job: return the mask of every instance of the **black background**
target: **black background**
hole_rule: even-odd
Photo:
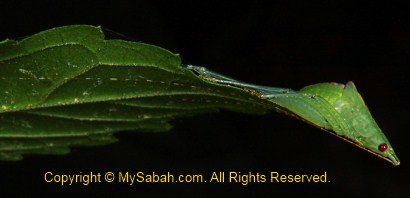
[[[108,146],[73,148],[71,154],[64,156],[28,156],[21,162],[0,162],[0,193],[2,197],[19,196],[51,195],[57,193],[64,195],[86,195],[94,197],[119,197],[134,195],[145,197],[210,197],[218,195],[228,195],[238,197],[328,197],[410,197],[410,150],[408,124],[408,68],[410,53],[409,9],[404,5],[384,2],[361,4],[331,1],[327,3],[315,1],[296,2],[274,1],[269,3],[256,1],[243,2],[195,1],[184,2],[164,1],[136,1],[86,2],[82,0],[71,1],[13,2],[0,1],[0,39],[21,37],[54,27],[73,24],[101,25],[124,35],[129,39],[157,45],[182,55],[184,62],[204,66],[223,74],[251,83],[299,89],[307,85],[322,82],[341,82],[354,81],[379,125],[388,137],[403,164],[396,167],[358,148],[307,124],[276,113],[263,116],[243,115],[226,111],[190,118],[175,120],[173,131],[160,134],[147,134],[134,132],[118,133],[119,142]],[[252,183],[245,186],[238,183],[147,184],[130,186],[118,183],[65,186],[43,182],[43,174],[48,171],[60,174],[75,174],[80,172],[131,171],[151,171],[209,175],[214,171],[237,171],[267,174],[271,171],[278,171],[285,174],[317,174],[328,173],[329,183]],[[118,38],[118,33],[110,35]]]

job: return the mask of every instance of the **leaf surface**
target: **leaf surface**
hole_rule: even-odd
[[[23,154],[67,154],[70,146],[85,146],[110,143],[116,140],[112,133],[119,131],[127,130],[151,132],[166,131],[171,128],[167,121],[180,117],[200,114],[217,111],[222,108],[238,112],[261,114],[267,111],[261,99],[238,88],[210,82],[199,77],[182,65],[179,56],[161,48],[147,44],[117,40],[106,40],[100,27],[76,25],[52,29],[28,37],[20,41],[6,40],[0,43],[0,160],[14,160],[21,159]]]

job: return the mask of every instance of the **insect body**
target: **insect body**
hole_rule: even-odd
[[[203,78],[212,82],[240,88],[252,93],[256,93],[259,97],[268,99],[274,106],[277,106],[311,124],[330,132],[339,137],[390,162],[395,165],[399,165],[400,162],[387,138],[375,122],[370,113],[362,98],[358,92],[353,82],[348,82],[346,85],[334,83],[321,83],[305,87],[298,91],[289,89],[260,86],[241,82],[209,70],[203,67],[188,65],[187,68],[193,71]]]

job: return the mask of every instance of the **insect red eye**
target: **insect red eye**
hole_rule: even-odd
[[[388,145],[385,143],[383,143],[378,146],[378,150],[382,152],[386,151],[388,149]]]

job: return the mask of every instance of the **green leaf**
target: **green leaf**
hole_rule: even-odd
[[[223,109],[245,113],[262,114],[272,109],[298,118],[327,131],[396,165],[400,162],[387,138],[375,122],[352,81],[345,85],[334,83],[324,83],[308,86],[298,91],[289,89],[261,86],[241,82],[200,67],[182,64],[179,56],[161,48],[147,44],[120,40],[106,40],[100,27],[81,25],[56,28],[36,34],[20,41],[6,40],[0,43],[0,160],[20,160],[23,154],[39,153],[44,154],[68,154],[70,146],[85,146],[110,143],[116,140],[113,136],[114,132],[128,130],[150,132],[168,131],[171,127],[168,122],[175,118],[213,112]]]
[[[46,154],[64,154],[69,152],[68,146],[85,146],[110,143],[116,140],[112,135],[114,132],[127,130],[151,132],[166,131],[171,128],[167,121],[180,117],[218,111],[221,108],[239,112],[259,114],[267,112],[259,98],[237,88],[206,81],[182,66],[179,56],[161,48],[147,44],[117,40],[106,40],[100,27],[81,25],[56,28],[36,34],[19,41],[7,40],[0,43],[0,160],[14,160],[21,159],[23,154],[37,153]]]

